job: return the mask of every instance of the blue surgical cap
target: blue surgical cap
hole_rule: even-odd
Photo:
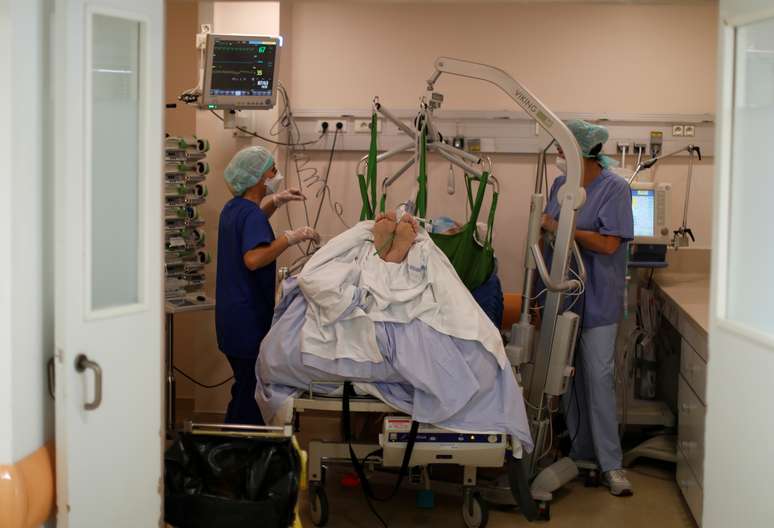
[[[575,137],[581,149],[582,156],[586,158],[595,159],[605,169],[618,165],[616,161],[609,157],[601,154],[602,147],[609,137],[608,131],[606,127],[592,124],[582,120],[577,119],[566,122],[566,124]]]
[[[224,172],[224,178],[231,191],[235,196],[239,196],[243,195],[245,191],[256,184],[267,170],[271,168],[274,163],[274,159],[272,155],[266,148],[259,146],[252,146],[239,151],[232,159],[229,163]]]

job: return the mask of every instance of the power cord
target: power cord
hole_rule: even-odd
[[[264,141],[275,145],[284,146],[294,146],[303,145],[301,146],[316,144],[325,136],[325,132],[322,132],[317,139],[310,141],[299,143],[289,143],[276,141],[263,136],[253,131],[251,131],[243,127],[235,126],[236,129],[244,133],[258,138]],[[220,116],[213,109],[208,111],[221,121],[224,121],[224,117]]]
[[[234,379],[233,375],[227,379],[219,383],[212,385],[208,385],[200,382],[195,379],[176,366],[173,366],[173,369],[187,379],[196,385],[206,389],[212,389],[217,388],[224,385]]]
[[[577,363],[580,351],[579,346],[582,340],[583,328],[583,321],[585,314],[585,308],[586,296],[583,295],[579,297],[581,301],[579,317],[579,327],[575,345],[575,353],[573,359],[573,366],[576,370],[577,374]],[[577,421],[574,434],[571,436],[570,441],[571,445],[575,442],[580,430],[582,415],[577,389],[577,384],[575,378],[572,381],[572,389],[571,398],[574,400],[577,414]],[[569,409],[571,402],[569,402],[567,406]]]
[[[320,201],[313,226],[316,230],[319,221],[322,205],[324,202],[325,194],[330,194],[330,189],[328,185],[328,182],[336,147],[337,138],[343,125],[339,122],[336,127],[334,134],[325,176],[322,181],[322,185],[316,194],[321,198]]]
[[[290,174],[290,166],[291,160],[295,169],[298,189],[309,188],[321,181],[318,169],[310,165],[311,159],[305,148],[304,144],[300,142],[301,132],[293,114],[290,98],[284,86],[280,83],[277,88],[281,98],[282,107],[278,119],[272,126],[269,132],[271,136],[279,136],[283,130],[287,132],[289,146],[286,146],[287,152],[285,160],[285,173]],[[351,227],[344,219],[344,210],[342,204],[333,200],[332,194],[328,188],[327,201],[331,209],[345,228]],[[302,204],[304,211],[305,225],[312,225],[308,204],[305,200]],[[293,220],[290,213],[290,207],[285,207],[285,213],[289,228],[293,230]],[[329,132],[329,123],[325,121],[321,124],[323,136]],[[309,256],[300,245],[295,246],[302,256]],[[337,123],[337,130],[341,131],[343,124]]]
[[[368,494],[363,489],[365,499],[368,507],[371,512],[378,520],[383,528],[389,528],[387,523],[380,515]],[[378,456],[382,450],[380,449],[368,454],[363,460],[361,465],[365,466],[368,462],[369,458]]]
[[[336,144],[339,133],[343,126],[340,122],[338,122],[334,134],[325,176],[322,182],[320,190],[316,193],[319,198],[319,203],[312,228],[316,230],[319,222],[320,216],[326,197],[330,198],[331,193],[328,184],[329,177],[335,152]],[[306,253],[309,254],[312,248],[312,243],[311,240],[307,248]],[[341,219],[341,217],[332,204],[336,213]]]

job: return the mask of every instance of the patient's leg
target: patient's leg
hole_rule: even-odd
[[[378,254],[384,259],[390,252],[394,241],[397,224],[396,216],[394,212],[389,212],[386,214],[379,214],[376,219],[373,229],[374,241],[374,246]]]
[[[406,214],[401,219],[395,231],[395,238],[390,251],[384,258],[384,261],[396,263],[402,262],[406,257],[410,249],[416,238],[419,228],[418,222],[413,216]]]

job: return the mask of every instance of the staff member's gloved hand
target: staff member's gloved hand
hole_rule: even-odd
[[[290,188],[273,194],[271,195],[274,207],[279,207],[291,201],[303,201],[307,198],[302,194],[300,190],[296,188]]]
[[[308,226],[304,226],[293,230],[288,230],[283,233],[287,239],[290,246],[309,240],[313,240],[319,244],[320,240],[320,235],[312,228]]]
[[[554,218],[549,215],[544,213],[541,218],[541,226],[543,230],[551,233],[555,233],[558,228],[558,222]]]

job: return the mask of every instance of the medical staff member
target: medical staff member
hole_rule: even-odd
[[[216,331],[219,348],[226,355],[235,376],[225,423],[238,424],[263,425],[263,420],[254,397],[256,386],[255,366],[260,344],[270,327],[273,315],[275,294],[276,260],[288,247],[307,240],[319,241],[318,235],[310,226],[284,232],[279,238],[275,238],[269,219],[278,208],[288,202],[306,199],[298,189],[279,190],[283,180],[270,152],[263,147],[253,146],[242,150],[235,155],[224,172],[225,180],[234,197],[223,207],[219,222],[216,292]]]
[[[581,149],[584,165],[583,186],[586,192],[586,201],[576,215],[575,240],[580,248],[587,272],[584,297],[575,303],[573,310],[582,317],[582,330],[576,355],[574,380],[562,400],[572,443],[571,457],[575,460],[596,460],[603,474],[603,481],[615,496],[631,495],[633,490],[622,467],[622,451],[619,437],[614,376],[614,358],[618,325],[622,317],[626,270],[627,241],[633,239],[633,223],[630,188],[625,180],[609,169],[615,162],[600,153],[609,136],[606,128],[579,120],[567,122]],[[557,195],[559,189],[565,182],[566,161],[560,149],[557,164],[563,174],[554,181],[542,223],[544,230],[555,234],[560,210]]]

